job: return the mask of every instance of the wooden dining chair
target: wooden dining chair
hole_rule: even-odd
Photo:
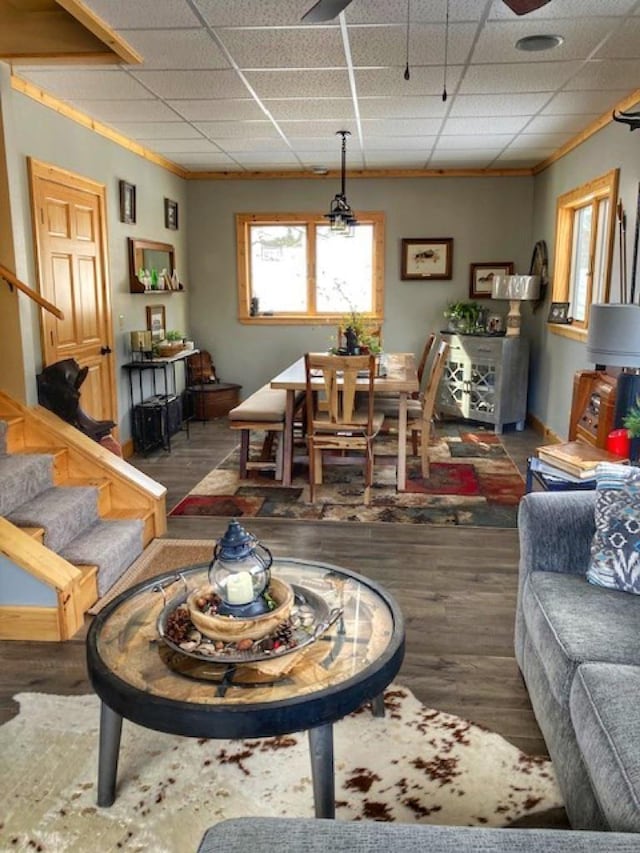
[[[417,439],[420,435],[421,472],[424,478],[428,478],[430,474],[429,455],[428,453],[433,422],[435,405],[439,384],[446,364],[449,348],[449,344],[445,341],[441,341],[436,352],[427,378],[423,396],[421,413],[417,418],[412,410],[408,412],[407,430],[411,433],[413,453],[417,455]]]
[[[322,484],[323,451],[331,451],[337,454],[347,450],[362,453],[365,470],[364,503],[369,505],[374,463],[373,443],[383,424],[384,415],[374,412],[375,357],[371,355],[357,356],[343,356],[307,353],[305,359],[307,421],[307,438],[309,454],[309,469],[310,501],[314,503],[316,486]],[[327,411],[319,411],[317,404],[318,391],[325,393]],[[361,382],[358,388],[359,408],[356,408],[356,383],[359,377]],[[366,407],[362,407],[363,399],[362,392],[366,392]],[[365,377],[368,387],[363,387]]]
[[[430,333],[427,338],[417,367],[417,373],[420,390],[419,392],[414,392],[412,396],[415,399],[419,399],[422,393],[423,381],[425,375],[425,371],[428,359],[434,346],[436,339],[436,333]]]

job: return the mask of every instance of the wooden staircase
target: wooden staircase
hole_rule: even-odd
[[[98,509],[101,520],[140,519],[143,523],[143,546],[166,532],[165,488],[68,424],[43,407],[26,408],[0,390],[0,419],[6,423],[6,452],[12,454],[45,453],[53,456],[54,486],[94,486],[98,491]],[[42,544],[44,530],[36,527],[21,528],[0,517],[0,570],[7,578],[11,572],[27,573],[39,589],[33,600],[39,603],[0,604],[0,639],[63,640],[70,638],[83,626],[85,612],[98,600],[97,566],[72,564]],[[42,605],[43,597],[49,603]]]

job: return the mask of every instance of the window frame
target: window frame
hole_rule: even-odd
[[[328,224],[323,214],[314,212],[302,213],[236,213],[237,278],[238,298],[238,321],[243,324],[268,325],[334,325],[346,314],[344,310],[330,314],[315,312],[316,226]],[[289,313],[266,316],[262,315],[250,316],[251,291],[250,252],[249,234],[251,225],[298,225],[302,223],[307,226],[307,289],[310,295],[309,310],[304,313]],[[384,291],[384,258],[385,254],[384,235],[385,216],[381,211],[356,211],[357,223],[373,225],[372,289],[373,312],[363,315],[372,321],[383,321]],[[335,239],[350,239],[338,235]]]
[[[552,302],[567,302],[571,301],[573,247],[574,243],[574,226],[578,212],[587,207],[593,207],[589,254],[590,268],[587,278],[586,308],[584,321],[575,321],[571,324],[551,324],[547,327],[554,334],[582,341],[586,340],[589,325],[590,307],[593,302],[593,277],[599,234],[599,203],[608,199],[609,208],[605,225],[606,232],[602,245],[606,254],[603,265],[603,291],[600,298],[604,303],[609,301],[615,235],[616,203],[618,193],[619,169],[616,168],[558,197],[556,207],[556,222]]]

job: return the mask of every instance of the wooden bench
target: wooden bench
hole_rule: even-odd
[[[267,383],[230,411],[228,415],[230,428],[241,432],[240,458],[240,479],[247,479],[249,469],[274,470],[276,479],[283,480],[283,440],[278,441],[275,460],[272,455],[273,443],[278,433],[284,433],[287,391],[272,389]],[[259,459],[255,460],[249,459],[251,431],[261,431],[266,433]],[[301,394],[297,406],[303,399],[305,394]]]

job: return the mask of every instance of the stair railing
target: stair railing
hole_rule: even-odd
[[[7,268],[0,264],[0,278],[4,279],[12,291],[14,286],[20,291],[24,293],[48,312],[52,314],[60,320],[64,320],[64,314],[59,308],[30,288],[20,280]]]

